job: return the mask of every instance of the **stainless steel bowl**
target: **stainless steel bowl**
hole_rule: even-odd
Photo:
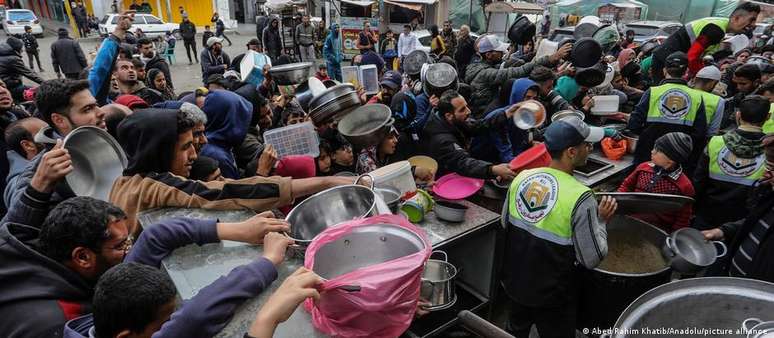
[[[400,193],[397,189],[387,186],[374,189],[381,197],[382,199],[387,205],[392,214],[397,214],[400,206],[400,197],[401,197]]]
[[[127,159],[123,150],[116,140],[101,128],[90,126],[83,126],[72,131],[64,140],[63,147],[69,151],[74,170],[66,176],[66,183],[76,196],[87,196],[102,200],[107,202],[114,181],[121,176],[127,165]]]
[[[385,262],[416,253],[424,249],[426,244],[417,234],[405,228],[392,224],[373,224],[356,227],[348,234],[319,248],[315,253],[313,271],[323,278],[331,279],[357,269]]]
[[[319,105],[311,110],[310,111],[310,115],[314,123],[323,123],[328,121],[328,120],[343,116],[350,112],[361,105],[360,99],[355,91],[351,91],[343,94]]]
[[[456,203],[444,201],[436,201],[434,208],[435,213],[437,218],[450,222],[460,222],[464,221],[465,217],[468,207],[464,205]]]
[[[367,187],[356,185],[344,185],[328,189],[311,196],[294,207],[286,217],[291,227],[290,237],[295,240],[297,244],[308,245],[314,237],[327,228],[336,224],[362,217],[374,215],[376,211],[376,202],[375,193]]]
[[[585,118],[585,115],[581,112],[573,110],[564,110],[556,113],[552,115],[551,119],[551,123],[567,117],[574,116],[578,117],[582,122]]]
[[[323,104],[328,102],[347,93],[356,92],[354,85],[347,83],[339,84],[329,88],[322,93],[313,97],[309,103],[310,109],[314,110],[318,109],[318,106],[322,106]]]
[[[314,75],[313,64],[312,62],[303,62],[299,63],[292,63],[269,68],[269,73],[277,84],[282,85],[296,85],[305,82],[310,77]]]
[[[639,137],[639,136],[630,132],[626,131],[625,131],[621,133],[621,134],[624,139],[626,139],[627,143],[627,152],[631,154],[633,154],[636,150],[637,145]]]
[[[349,141],[354,145],[363,148],[378,144],[388,135],[393,123],[392,112],[388,106],[381,104],[371,104],[359,107],[342,118],[339,122],[337,127],[340,133]]]

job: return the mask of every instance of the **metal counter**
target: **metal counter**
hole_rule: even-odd
[[[491,296],[494,271],[494,248],[496,225],[499,221],[499,215],[464,200],[463,203],[469,207],[464,223],[448,223],[437,219],[433,212],[428,213],[424,221],[417,225],[426,231],[434,249],[440,248],[448,251],[451,261],[461,269],[459,280],[465,283],[476,295]],[[210,284],[236,267],[246,264],[262,255],[262,247],[233,242],[225,241],[220,243],[201,246],[191,245],[176,250],[168,257],[163,260],[163,267],[168,273],[177,287],[179,295],[183,300],[191,299],[200,289]],[[286,256],[286,260],[278,269],[278,279],[257,297],[248,301],[238,308],[232,319],[217,337],[241,337],[248,329],[260,307],[279,286],[286,277],[303,265],[303,260],[297,257]],[[211,210],[170,208],[154,210],[140,214],[138,219],[144,227],[163,219],[175,217],[186,217],[206,219],[216,218],[224,222],[244,220],[255,214],[251,211],[215,211]],[[310,314],[299,306],[290,318],[276,329],[275,337],[326,337],[312,327]],[[468,245],[462,245],[469,236],[473,241]]]
[[[586,186],[594,188],[608,181],[617,175],[627,172],[631,168],[633,167],[633,155],[628,153],[619,160],[612,160],[607,158],[598,147],[588,156],[591,158],[613,164],[613,167],[605,170],[590,177],[586,177],[576,174],[573,175],[577,180]]]

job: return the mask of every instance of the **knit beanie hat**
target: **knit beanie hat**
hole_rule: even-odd
[[[688,161],[693,148],[692,140],[690,136],[684,133],[678,132],[671,132],[659,137],[655,142],[655,149],[665,154],[670,159],[680,164],[684,164]]]

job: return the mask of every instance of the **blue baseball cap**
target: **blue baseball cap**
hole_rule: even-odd
[[[584,142],[600,142],[604,136],[604,129],[602,128],[589,126],[578,117],[572,116],[555,121],[548,126],[544,133],[545,145],[549,151],[559,151],[582,144]]]

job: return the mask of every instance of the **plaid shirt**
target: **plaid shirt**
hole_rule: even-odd
[[[695,192],[691,182],[680,167],[670,172],[662,168],[656,166],[651,162],[646,162],[639,165],[622,183],[618,189],[619,192],[643,192],[686,196],[694,198]],[[647,214],[632,215],[651,224],[659,227],[668,232],[689,226],[692,215],[692,204],[687,204],[678,211]]]

